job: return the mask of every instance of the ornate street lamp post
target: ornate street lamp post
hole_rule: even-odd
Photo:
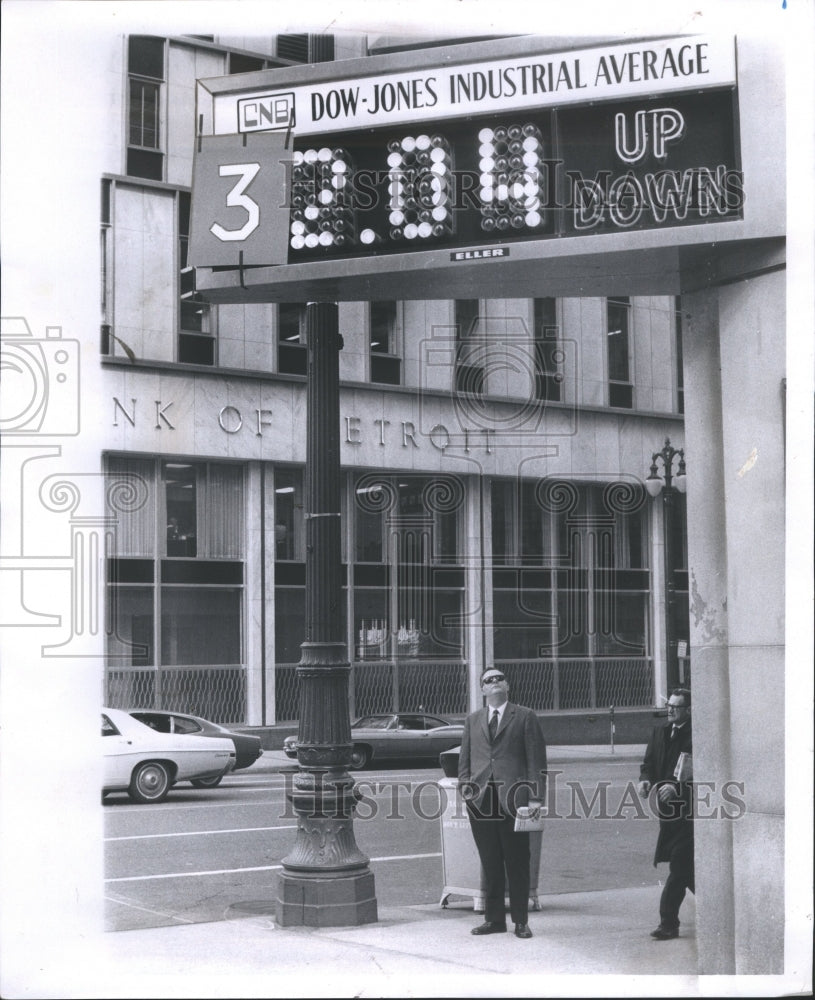
[[[339,351],[341,347],[337,306],[332,303],[309,303],[305,314],[308,349],[306,500],[306,636],[297,670],[300,699],[298,747],[299,772],[294,779],[290,799],[298,819],[294,848],[282,861],[276,921],[283,926],[351,926],[377,921],[377,903],[367,857],[356,846],[352,817],[356,802],[354,782],[348,772],[351,744],[348,686],[350,670],[347,649],[341,566],[340,471],[339,442]]]
[[[662,494],[663,510],[665,620],[665,648],[667,688],[669,692],[680,684],[677,652],[676,623],[676,603],[677,599],[675,578],[676,562],[673,541],[673,520],[675,515],[674,492],[686,493],[686,468],[683,449],[675,449],[666,436],[664,447],[660,451],[653,453],[650,471],[645,483],[648,492],[654,499]],[[676,474],[673,470],[674,462],[678,458]],[[662,477],[659,473],[658,461],[662,466]]]

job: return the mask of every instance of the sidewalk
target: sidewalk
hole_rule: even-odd
[[[87,955],[74,948],[70,957],[72,996],[86,998],[247,997],[504,997],[676,995],[695,992],[697,960],[694,898],[689,894],[682,908],[681,937],[660,943],[649,936],[658,921],[659,879],[665,872],[644,871],[642,887],[540,895],[540,910],[529,913],[533,939],[520,941],[511,933],[474,938],[469,931],[483,920],[470,898],[452,895],[444,909],[440,903],[379,907],[377,923],[353,927],[315,928],[280,928],[275,922],[275,899],[259,891],[257,899],[235,899],[224,910],[221,920],[106,933],[88,945]],[[549,749],[549,762],[603,759],[629,763],[634,770],[645,749],[639,745],[601,746],[554,746]],[[268,751],[244,774],[272,773],[297,766],[281,751]]]
[[[524,942],[510,933],[477,938],[469,932],[484,916],[473,912],[472,901],[452,902],[446,909],[431,905],[381,908],[377,924],[340,928],[280,928],[274,922],[273,901],[244,901],[229,908],[220,922],[108,933],[101,948],[96,947],[80,997],[168,997],[174,995],[196,997],[431,997],[604,995],[667,995],[668,982],[630,977],[677,976],[692,984],[697,965],[694,898],[690,895],[683,904],[681,937],[662,943],[648,935],[657,922],[658,886],[541,896],[541,910],[529,915],[534,938]],[[620,976],[617,994],[613,981],[603,980],[602,987],[583,976]]]

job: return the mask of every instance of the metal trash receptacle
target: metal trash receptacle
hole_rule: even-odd
[[[458,749],[439,755],[445,775],[439,782],[440,798],[443,809],[440,817],[443,873],[443,888],[439,906],[446,907],[451,895],[472,897],[474,912],[484,912],[486,903],[481,864],[471,831],[465,803],[458,790],[457,767]],[[530,833],[530,907],[532,911],[540,911],[542,832]]]

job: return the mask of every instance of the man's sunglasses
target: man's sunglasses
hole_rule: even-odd
[[[482,684],[487,684],[499,682],[503,682],[505,680],[505,676],[502,674],[494,674],[496,675],[491,675],[482,679]]]

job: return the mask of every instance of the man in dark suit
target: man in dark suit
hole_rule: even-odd
[[[691,773],[675,777],[680,754],[686,753],[690,762],[692,753],[691,694],[688,689],[678,688],[673,691],[668,702],[668,723],[653,728],[640,772],[639,794],[645,799],[656,787],[656,807],[661,821],[654,859],[654,866],[661,862],[669,862],[669,873],[660,900],[660,924],[650,935],[659,941],[678,937],[680,924],[678,913],[687,889],[694,893],[694,852]]]
[[[459,759],[459,785],[467,806],[471,828],[484,873],[486,902],[485,922],[471,930],[476,935],[506,932],[505,896],[505,872],[509,893],[511,918],[515,925],[515,935],[523,939],[533,937],[528,925],[528,911],[530,884],[530,833],[514,832],[514,821],[519,807],[542,802],[546,779],[546,745],[538,718],[532,710],[508,701],[509,688],[504,674],[498,668],[489,668],[482,674],[481,687],[488,705],[466,718]]]

